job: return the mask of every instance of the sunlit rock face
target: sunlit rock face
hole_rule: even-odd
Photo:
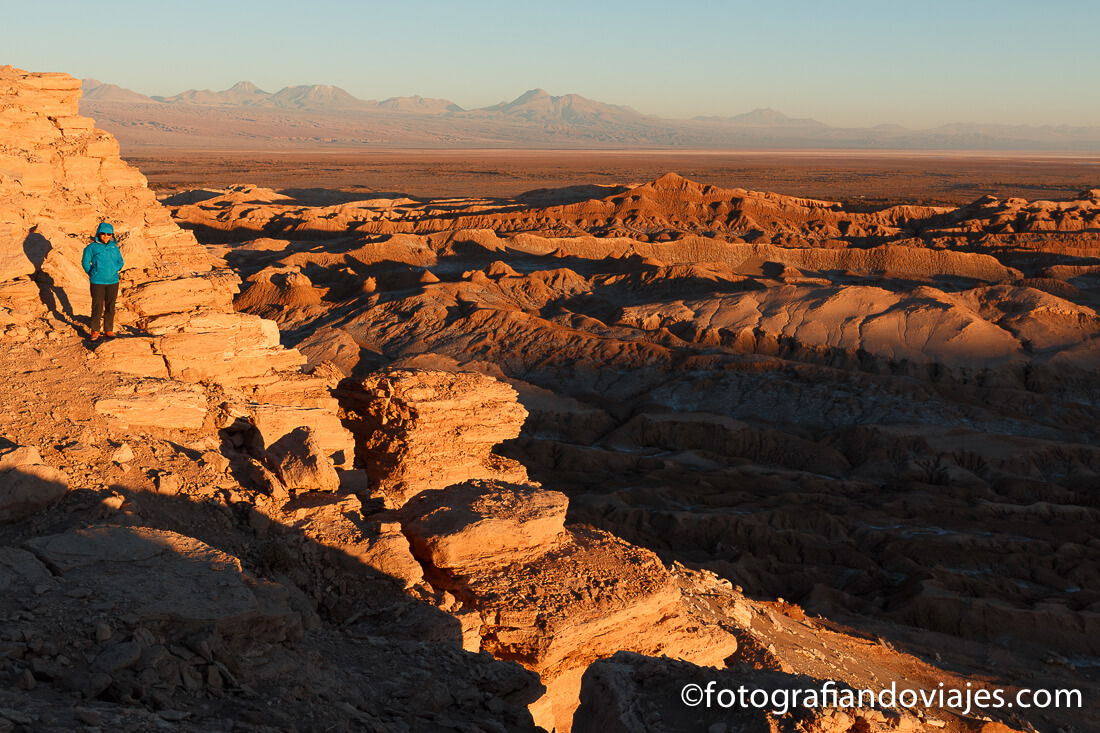
[[[118,325],[130,338],[105,344],[95,355],[96,369],[154,378],[140,394],[99,400],[97,410],[128,426],[172,426],[196,428],[215,416],[207,410],[211,396],[189,384],[220,384],[225,405],[258,426],[268,446],[301,425],[312,427],[322,448],[342,466],[350,466],[354,451],[349,433],[340,425],[326,383],[298,373],[305,360],[297,351],[281,347],[278,327],[272,321],[234,311],[232,301],[240,283],[235,273],[219,267],[191,233],[180,228],[147,187],[145,176],[122,160],[114,138],[77,113],[81,82],[65,74],[24,72],[9,66],[0,68],[0,325],[50,330],[57,319],[78,327],[90,310],[89,282],[80,264],[82,252],[99,222],[112,223],[125,261],[121,277]]]

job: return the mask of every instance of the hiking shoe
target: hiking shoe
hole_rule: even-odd
[[[115,338],[117,335],[117,333],[113,331],[106,331],[104,335],[108,338]]]
[[[89,340],[93,341],[97,341],[100,337],[100,333],[97,331],[93,331],[90,335]]]

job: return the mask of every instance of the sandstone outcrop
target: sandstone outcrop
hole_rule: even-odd
[[[883,678],[930,689],[945,679],[943,671],[884,645],[867,651],[860,642],[810,618],[791,604],[754,602],[713,575],[664,565],[655,554],[595,529],[566,523],[567,498],[561,493],[534,485],[479,479],[419,493],[394,514],[431,588],[452,598],[442,607],[462,620],[465,643],[538,672],[548,691],[532,708],[536,723],[557,730],[591,730],[683,729],[688,725],[725,723],[730,731],[745,725],[800,724],[811,730],[918,730],[927,725],[960,732],[1010,731],[936,708],[877,710],[871,706],[795,711],[782,715],[742,710],[730,716],[708,711],[703,715],[679,703],[672,688],[665,701],[642,692],[639,680],[650,677],[684,685],[696,679],[757,688],[809,688],[822,680],[875,689]],[[423,370],[388,373],[391,379],[417,384],[451,383],[451,374]],[[431,454],[422,451],[415,459],[431,463]],[[427,415],[417,429],[429,429],[432,418]],[[435,399],[435,391],[421,390],[423,398]],[[630,698],[654,701],[640,706]],[[955,683],[965,688],[965,678],[955,677]],[[418,393],[405,392],[411,403]]]
[[[356,390],[350,390],[344,404],[353,428],[362,440],[363,460],[376,489],[390,507],[399,507],[417,493],[476,478],[489,478],[518,482],[526,481],[527,476],[521,464],[493,453],[494,446],[518,435],[527,413],[515,398],[515,391],[505,383],[471,372],[457,373],[399,369],[381,372],[366,378]]]
[[[568,731],[576,703],[580,676],[592,661],[622,648],[689,659],[701,664],[718,665],[738,648],[735,637],[720,625],[693,615],[684,604],[678,583],[655,555],[595,529],[565,527],[567,500],[563,494],[535,486],[485,477],[485,458],[496,444],[516,434],[525,414],[509,386],[481,375],[427,370],[395,369],[364,380],[364,395],[354,403],[371,412],[376,433],[366,441],[369,446],[391,446],[405,477],[397,519],[414,555],[425,568],[425,579],[434,589],[454,595],[464,627],[480,649],[538,672],[549,693],[534,709],[537,724]],[[461,408],[472,431],[455,435],[455,417]],[[392,490],[384,495],[394,503]]]
[[[156,281],[174,282],[187,291],[211,271],[208,258],[193,256],[199,252],[191,235],[179,229],[145,185],[145,177],[120,159],[118,144],[110,135],[94,128],[94,121],[78,115],[80,81],[64,74],[33,74],[3,66],[0,70],[0,106],[4,111],[0,129],[6,147],[0,163],[4,176],[0,185],[0,208],[6,254],[3,280],[37,275],[41,285],[58,296],[58,309],[76,316],[70,305],[87,301],[86,280],[79,265],[81,251],[98,222],[109,217],[122,234],[120,241],[128,266],[128,279],[133,282]]]
[[[720,666],[738,648],[736,638],[720,626],[693,616],[683,604],[678,584],[653,553],[630,545],[606,533],[588,528],[564,528],[566,503],[563,496],[542,489],[478,481],[420,495],[402,509],[402,525],[417,558],[429,568],[429,582],[454,594],[466,609],[476,611],[480,648],[497,658],[516,661],[538,673],[548,689],[547,698],[535,710],[536,722],[549,729],[569,730],[577,698],[580,677],[591,662],[622,649],[689,659],[701,665]]]
[[[562,494],[529,485],[518,485],[480,480],[471,480],[448,488],[439,493],[429,492],[417,496],[402,509],[402,529],[411,541],[415,554],[428,564],[443,571],[461,573],[463,569],[485,564],[518,564],[553,549],[567,539],[564,527],[567,498]]]
[[[81,82],[64,74],[36,74],[2,66],[0,74],[0,277],[6,287],[0,287],[0,312],[8,314],[12,323],[27,321],[28,313],[77,323],[89,310],[88,281],[80,266],[81,253],[99,221],[110,221],[115,227],[126,264],[122,274],[119,321],[130,337],[105,344],[95,360],[96,368],[149,378],[132,395],[98,402],[97,410],[115,417],[121,425],[197,429],[207,418],[207,396],[190,391],[188,384],[218,384],[250,408],[250,416],[265,413],[265,439],[271,444],[302,424],[313,428],[341,466],[351,465],[351,438],[335,418],[336,403],[330,397],[315,399],[308,405],[279,397],[278,382],[292,380],[305,360],[296,350],[282,348],[275,323],[233,311],[232,301],[240,280],[232,272],[218,268],[190,232],[181,230],[147,187],[144,176],[119,158],[118,142],[77,111]],[[36,303],[25,298],[23,283],[36,283],[41,297]],[[270,412],[286,412],[290,422],[269,419]]]

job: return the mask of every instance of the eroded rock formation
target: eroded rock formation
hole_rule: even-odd
[[[459,373],[412,370],[392,370],[370,375],[358,388],[348,391],[345,405],[351,423],[362,438],[363,459],[368,472],[390,507],[397,508],[424,489],[440,489],[472,478],[495,478],[506,481],[526,482],[527,474],[520,463],[493,453],[492,449],[499,443],[519,435],[526,413],[507,384],[474,372]]]
[[[14,335],[26,337],[28,319],[60,318],[76,325],[89,313],[88,281],[80,266],[81,253],[100,220],[114,224],[126,264],[122,274],[120,320],[129,338],[107,343],[94,354],[93,368],[143,377],[130,396],[99,400],[97,409],[129,427],[196,427],[211,416],[207,410],[208,395],[180,384],[219,384],[224,402],[241,405],[251,421],[265,423],[264,438],[269,445],[302,424],[317,431],[320,443],[340,465],[351,465],[351,438],[334,419],[336,404],[322,381],[295,374],[305,361],[296,350],[282,348],[276,324],[232,310],[238,279],[232,272],[218,268],[190,233],[180,229],[146,186],[144,175],[121,160],[116,140],[76,113],[81,81],[64,74],[35,74],[4,66],[0,70],[0,245],[4,256],[0,278],[0,306]],[[291,413],[289,424],[270,419],[271,412]],[[34,328],[50,327],[41,320]]]
[[[547,698],[537,709],[536,722],[549,729],[568,731],[577,702],[581,675],[591,662],[622,648],[689,660],[705,665],[719,665],[738,648],[734,635],[717,624],[695,618],[685,606],[677,583],[655,555],[598,530],[564,526],[567,501],[563,495],[540,488],[487,481],[474,481],[419,495],[400,511],[402,526],[416,556],[428,570],[428,580],[436,587],[453,593],[465,610],[476,612],[474,631],[480,639],[480,649],[538,672],[548,689]]]
[[[959,208],[857,206],[712,187],[669,175],[645,184],[542,192],[513,199],[421,201],[411,197],[357,198],[239,188],[169,205],[245,280],[237,306],[279,321],[312,364],[338,368],[355,385],[376,370],[413,367],[478,372],[511,385],[528,415],[522,431],[499,451],[522,462],[531,478],[567,495],[571,522],[585,522],[672,560],[702,565],[758,595],[788,598],[811,610],[906,642],[930,658],[1021,684],[1031,677],[1060,678],[1059,659],[1068,660],[1064,681],[1083,679],[1078,654],[1095,646],[1097,555],[1086,529],[1096,522],[1098,352],[1097,201],[1090,190],[1063,202],[984,198]]]
[[[423,475],[422,489],[392,513],[424,573],[425,588],[441,609],[461,621],[465,647],[518,663],[538,673],[548,692],[532,709],[536,723],[549,730],[570,731],[582,692],[582,680],[595,662],[623,650],[692,662],[695,676],[701,668],[720,669],[733,663],[870,685],[875,674],[890,673],[930,685],[943,672],[888,649],[878,652],[874,664],[857,670],[849,665],[811,662],[853,654],[850,638],[817,627],[795,606],[754,603],[713,575],[665,565],[656,554],[592,527],[567,523],[568,498],[559,492],[533,484],[481,478],[485,459],[456,464],[448,436],[455,405],[465,405],[471,426],[505,422],[515,411],[515,394],[503,384],[477,374],[404,368],[384,371],[351,390],[364,390],[350,405],[375,405],[376,414],[417,415],[416,420],[379,420],[361,434],[377,453],[389,448],[407,469],[429,469],[447,460],[449,471]],[[835,715],[836,721],[887,720],[877,712],[857,709]],[[434,434],[444,437],[410,453],[406,447],[411,436]],[[953,730],[980,730],[980,724],[947,714]],[[394,504],[395,500],[385,473],[371,487]],[[475,458],[492,447],[492,439],[480,433]],[[587,716],[604,721],[607,710]],[[515,434],[502,429],[496,441]]]

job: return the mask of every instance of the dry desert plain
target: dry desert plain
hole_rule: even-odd
[[[151,185],[159,194],[201,187],[248,183],[277,189],[311,187],[357,191],[390,191],[431,198],[463,196],[514,196],[533,189],[588,184],[616,184],[652,180],[669,171],[725,188],[741,188],[855,203],[964,204],[985,194],[1032,199],[1067,197],[1092,186],[1100,176],[1100,154],[1002,152],[826,150],[757,151],[625,150],[523,150],[501,149],[462,150],[336,149],[257,151],[173,149],[135,146],[123,148],[124,157],[147,176]]]

